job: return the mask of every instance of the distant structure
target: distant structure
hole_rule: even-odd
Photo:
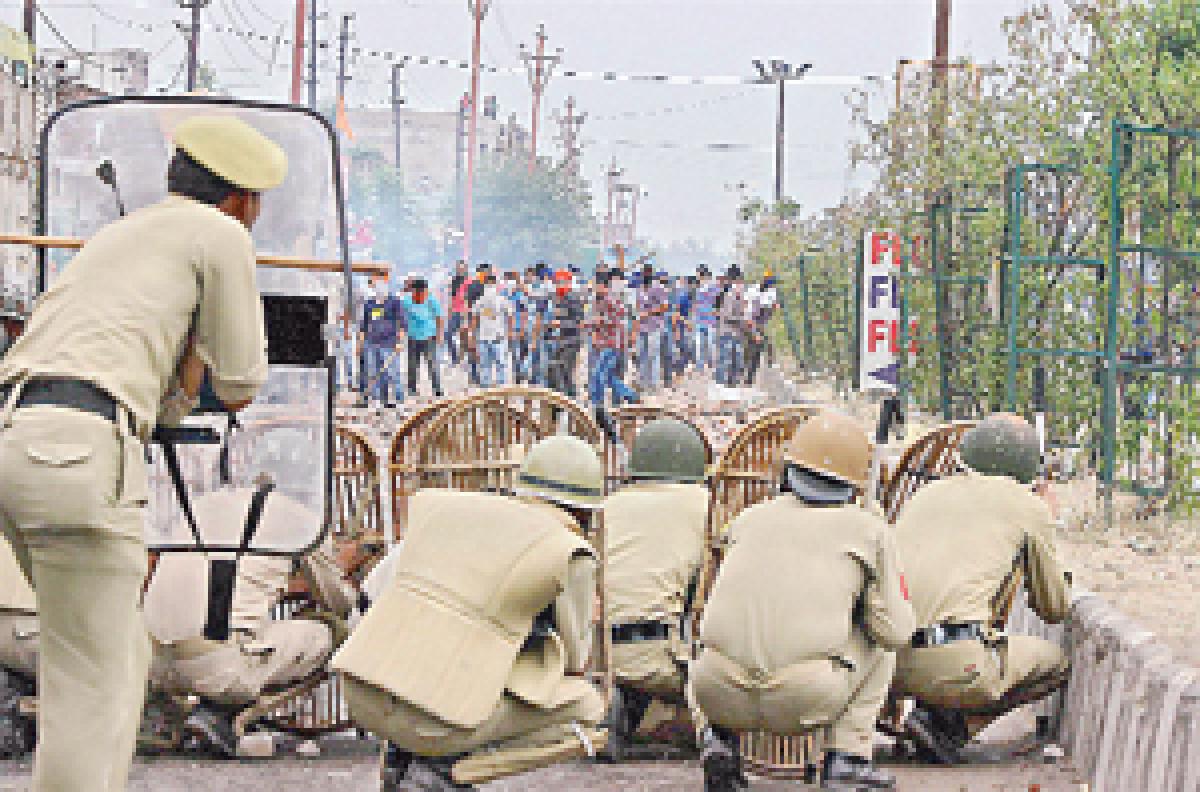
[[[98,96],[144,95],[149,91],[149,54],[146,50],[131,48],[119,48],[90,52],[75,52],[63,49],[46,49],[41,52],[41,60],[50,75],[56,80],[60,96],[69,101]]]
[[[33,48],[25,34],[13,28],[0,24],[0,108],[4,114],[0,126],[0,230],[21,233],[31,232],[33,227],[33,191],[36,168],[38,117]],[[27,310],[32,287],[34,256],[30,249],[16,246],[0,246],[0,337],[0,349],[6,349],[14,320]]]

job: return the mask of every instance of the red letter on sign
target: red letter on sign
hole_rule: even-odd
[[[881,262],[881,258],[885,252],[889,255],[889,266],[894,266],[894,257],[897,252],[895,235],[889,232],[876,232],[872,234],[871,243],[871,262],[872,266],[880,266]]]
[[[868,322],[868,351],[874,353],[881,342],[884,342],[889,334],[894,337],[894,327],[889,331],[886,326],[888,323],[894,325],[894,322],[889,323],[881,319],[873,319]]]

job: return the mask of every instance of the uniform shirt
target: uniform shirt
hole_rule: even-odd
[[[477,332],[477,338],[482,341],[497,341],[506,339],[508,327],[506,319],[512,313],[512,307],[507,297],[500,293],[498,289],[494,289],[489,292],[485,292],[471,307],[471,312],[478,319]]]
[[[593,301],[591,326],[593,343],[595,347],[603,349],[619,349],[623,347],[626,327],[626,308],[620,297],[609,292],[597,298]]]
[[[0,363],[0,382],[8,382],[25,375],[88,380],[108,392],[134,415],[140,437],[147,437],[160,413],[160,403],[174,375],[193,319],[197,354],[209,368],[216,395],[225,403],[251,400],[267,378],[267,354],[262,305],[255,281],[255,256],[250,234],[240,222],[205,204],[179,196],[169,196],[157,204],[136,211],[101,230],[91,238],[37,302],[25,330]]]
[[[704,558],[704,538],[708,501],[707,488],[696,484],[645,482],[624,487],[606,499],[604,509],[607,550],[605,581],[608,616],[612,625],[654,620],[675,625],[684,612],[686,593]]]
[[[907,600],[889,528],[881,517],[856,505],[812,508],[788,493],[744,510],[730,525],[731,546],[723,562],[705,610],[701,633],[702,644],[749,671],[774,674],[791,666],[825,657],[841,658],[855,630],[864,630],[874,642],[893,650],[908,644],[915,626],[912,608]]]
[[[721,291],[720,284],[710,281],[697,289],[693,304],[693,312],[695,320],[698,326],[707,327],[715,326],[717,319],[717,311],[716,304]]]
[[[1062,622],[1069,608],[1068,587],[1055,550],[1054,524],[1047,504],[1026,486],[1008,477],[981,475],[973,472],[930,483],[919,490],[903,508],[895,526],[896,540],[919,626],[926,627],[941,623],[992,622],[1005,581],[1015,570],[1024,576],[1032,608],[1048,623]]]
[[[650,314],[653,309],[669,308],[669,299],[666,288],[656,282],[637,290],[637,307],[639,323],[639,332],[655,332],[662,329],[665,323],[665,313]]]
[[[436,334],[437,320],[441,315],[441,308],[437,299],[431,294],[427,292],[424,302],[418,304],[413,300],[411,295],[405,295],[400,299],[399,304],[402,311],[409,339],[416,341],[422,341],[431,338]]]

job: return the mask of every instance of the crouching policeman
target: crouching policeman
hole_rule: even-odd
[[[610,723],[609,756],[615,760],[623,758],[624,750],[654,697],[682,702],[688,649],[680,631],[690,606],[704,554],[704,534],[709,495],[703,484],[706,461],[705,444],[695,428],[679,420],[665,419],[649,423],[638,432],[632,445],[629,468],[635,483],[609,496],[604,507],[608,550],[606,574],[606,604],[612,632],[614,674],[617,686]]]
[[[184,730],[218,755],[233,756],[237,748],[232,719],[265,692],[280,692],[320,670],[333,652],[334,636],[329,624],[302,618],[275,620],[272,614],[288,587],[294,560],[283,556],[249,555],[222,558],[201,553],[172,553],[162,556],[146,593],[144,607],[147,626],[155,644],[150,684],[157,690],[176,695],[196,695],[201,703],[189,714]],[[256,488],[225,488],[194,498],[193,509],[198,523],[206,526],[206,534],[224,545],[248,547],[255,542],[270,546],[273,536],[288,536],[293,526],[321,519],[312,510],[265,481]],[[344,620],[355,603],[355,591],[343,578],[325,546],[299,559],[300,571],[308,579],[314,595],[330,613]]]
[[[959,450],[968,472],[931,483],[917,492],[901,512],[895,530],[899,555],[907,577],[918,625],[910,646],[898,653],[896,688],[899,693],[916,697],[918,706],[906,722],[907,730],[931,760],[943,763],[958,762],[960,749],[993,718],[1052,693],[1065,682],[1069,663],[1059,646],[1032,636],[1007,636],[1000,633],[1013,595],[1024,580],[1031,608],[1049,623],[1062,622],[1069,609],[1068,584],[1055,551],[1055,522],[1045,501],[1029,488],[1039,465],[1039,446],[1034,428],[1018,416],[1002,414],[989,417],[965,435]]]
[[[594,727],[604,717],[605,703],[597,689],[583,677],[591,650],[592,612],[595,599],[596,557],[583,531],[593,511],[602,506],[604,475],[597,453],[581,439],[557,435],[531,447],[519,471],[516,496],[448,491],[422,491],[413,500],[408,531],[394,560],[395,576],[335,657],[333,667],[343,675],[347,702],[354,721],[393,743],[384,758],[383,789],[453,790],[602,749],[605,735]]]
[[[848,417],[829,413],[816,416],[799,426],[784,457],[779,496],[743,511],[728,528],[732,543],[714,585],[701,625],[701,652],[691,672],[692,699],[710,723],[703,758],[706,792],[734,792],[742,779],[735,732],[759,730],[788,736],[823,728],[826,736],[821,788],[835,790],[892,789],[895,780],[872,766],[874,724],[885,702],[896,660],[892,650],[908,644],[915,622],[884,519],[856,504],[868,477],[870,443],[863,429]]]

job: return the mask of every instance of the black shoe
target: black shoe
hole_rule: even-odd
[[[905,721],[904,728],[917,747],[919,756],[926,761],[937,764],[950,765],[961,763],[960,749],[963,743],[961,736],[948,732],[945,724],[930,711],[918,707],[912,711]]]
[[[740,758],[735,740],[730,739],[730,735],[719,734],[710,729],[705,733],[702,760],[704,776],[704,792],[738,792],[745,787],[745,779],[742,773]]]
[[[400,788],[407,790],[420,790],[420,792],[450,792],[473,789],[473,786],[460,784],[453,781],[452,774],[453,766],[461,756],[450,756],[448,757],[432,758],[414,757],[409,765],[405,780],[408,785]]]
[[[823,763],[820,788],[826,790],[841,790],[845,792],[863,792],[867,790],[886,790],[895,789],[896,781],[891,775],[875,768],[869,760],[854,755],[833,751],[826,751]]]
[[[196,707],[184,722],[184,730],[187,735],[197,741],[202,749],[224,758],[232,758],[236,757],[237,742],[230,718],[202,705]]]
[[[405,778],[413,758],[412,754],[402,751],[393,744],[386,743],[381,757],[380,792],[399,792],[402,788],[401,784]]]

